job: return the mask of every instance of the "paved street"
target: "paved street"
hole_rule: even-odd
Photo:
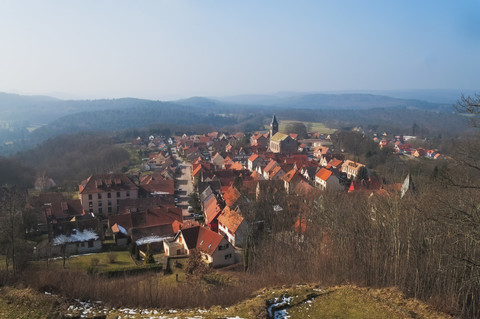
[[[191,178],[192,171],[192,167],[190,163],[183,162],[181,158],[177,156],[177,154],[173,152],[173,156],[179,161],[180,173],[176,177],[175,186],[175,190],[182,189],[181,191],[177,191],[177,196],[179,200],[177,206],[182,208],[184,218],[185,217],[190,217],[190,213],[188,211],[188,205],[189,207],[188,201],[189,195],[193,190],[193,186]]]

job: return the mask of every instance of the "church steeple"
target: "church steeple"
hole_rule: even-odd
[[[274,114],[271,122],[270,125],[270,138],[272,138],[278,131],[278,127],[279,125],[275,115]]]

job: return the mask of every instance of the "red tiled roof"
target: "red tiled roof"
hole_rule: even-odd
[[[211,230],[201,226],[189,227],[191,228],[182,229],[181,232],[189,249],[195,248],[204,252],[210,255],[212,255],[215,251],[222,240],[223,236]]]
[[[230,209],[227,205],[224,209],[219,216],[218,219],[219,224],[221,224],[227,227],[229,231],[234,232],[235,232],[243,221],[244,219],[236,210]]]
[[[232,186],[224,193],[223,197],[225,201],[226,205],[230,207],[235,204],[235,203],[241,196],[240,192],[233,186]]]
[[[324,168],[322,168],[316,173],[318,174],[314,175],[322,180],[327,181],[330,176],[332,175],[332,171],[330,171]]]
[[[270,161],[264,169],[264,172],[268,172],[267,173],[271,171],[274,167],[278,165],[277,161],[271,160]]]
[[[237,162],[233,163],[230,167],[230,169],[237,170],[242,170],[244,169],[241,163],[240,162]]]
[[[219,214],[220,214],[221,210],[217,200],[215,196],[211,196],[204,204],[205,220],[206,224],[208,225],[215,221]]]
[[[282,169],[283,168],[279,165],[277,166],[275,166],[271,171],[269,175],[270,178],[272,178],[276,176]]]
[[[295,176],[298,176],[297,171],[298,170],[293,169],[291,170],[285,174],[282,178],[287,182],[291,182]]]
[[[258,154],[253,154],[249,157],[248,161],[252,162],[254,161],[259,157]]]
[[[99,193],[107,191],[133,190],[137,190],[139,188],[124,174],[99,174],[97,175],[92,175],[82,182],[79,186],[79,194]]]

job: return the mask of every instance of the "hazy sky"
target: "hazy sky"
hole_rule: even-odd
[[[66,93],[78,98],[121,97],[125,96],[160,99],[194,96],[214,96],[287,91],[376,90],[448,88],[453,89],[478,89],[480,81],[480,1],[384,1],[319,1],[205,0],[107,1],[97,0],[59,1],[33,0],[1,0],[0,8],[0,91],[33,94],[54,94]]]

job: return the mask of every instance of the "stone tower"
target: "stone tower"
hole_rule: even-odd
[[[270,125],[270,140],[278,131],[278,127],[279,125],[275,115],[274,114],[271,122]]]

